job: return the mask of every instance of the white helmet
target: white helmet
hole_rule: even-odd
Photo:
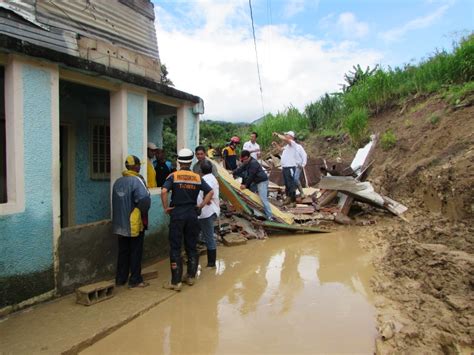
[[[188,164],[192,162],[194,155],[193,151],[187,148],[184,148],[179,151],[177,160],[179,163]]]

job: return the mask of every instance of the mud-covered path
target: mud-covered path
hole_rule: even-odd
[[[357,234],[352,231],[332,233],[325,235],[307,235],[272,238],[264,241],[250,241],[247,245],[230,248],[221,247],[218,252],[219,266],[214,270],[204,269],[197,284],[191,287],[186,286],[183,291],[85,350],[84,354],[123,353],[131,354],[166,353],[299,353],[343,352],[374,353],[375,325],[375,312],[371,304],[372,299],[368,282],[372,274],[370,258],[359,246]]]

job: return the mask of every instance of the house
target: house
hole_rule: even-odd
[[[162,145],[163,120],[170,117],[177,120],[177,150],[185,147],[194,148],[198,143],[199,117],[203,112],[203,101],[198,97],[162,84],[162,74],[154,23],[155,19],[153,4],[148,0],[1,0],[0,5],[0,283],[0,310],[6,311],[73,291],[78,286],[114,276],[116,257],[116,239],[111,234],[111,187],[124,168],[125,157],[131,153],[146,161],[147,141]],[[145,239],[145,259],[166,253],[168,220],[161,207],[160,189],[152,189],[152,205],[150,213],[150,226]]]

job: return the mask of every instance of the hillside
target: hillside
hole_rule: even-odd
[[[369,132],[383,134],[390,130],[396,139],[391,148],[385,150],[379,145],[376,153],[374,168],[369,178],[376,188],[410,207],[406,215],[408,222],[384,216],[373,210],[366,210],[361,218],[372,218],[378,223],[374,226],[364,227],[367,238],[360,242],[373,252],[376,275],[372,283],[373,291],[377,295],[376,304],[378,311],[379,329],[384,332],[393,328],[393,337],[385,341],[379,340],[377,346],[380,353],[407,351],[411,353],[457,353],[467,346],[473,347],[472,327],[474,322],[474,303],[472,277],[474,273],[474,224],[474,168],[474,93],[457,109],[440,95],[421,96],[413,98],[371,117],[369,121]],[[355,151],[347,136],[332,138],[313,136],[306,141],[306,148],[313,154],[333,158],[338,156],[349,162]]]

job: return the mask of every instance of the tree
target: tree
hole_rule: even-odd
[[[174,83],[168,77],[168,75],[169,73],[165,64],[161,64],[161,83],[168,86],[174,86]]]

